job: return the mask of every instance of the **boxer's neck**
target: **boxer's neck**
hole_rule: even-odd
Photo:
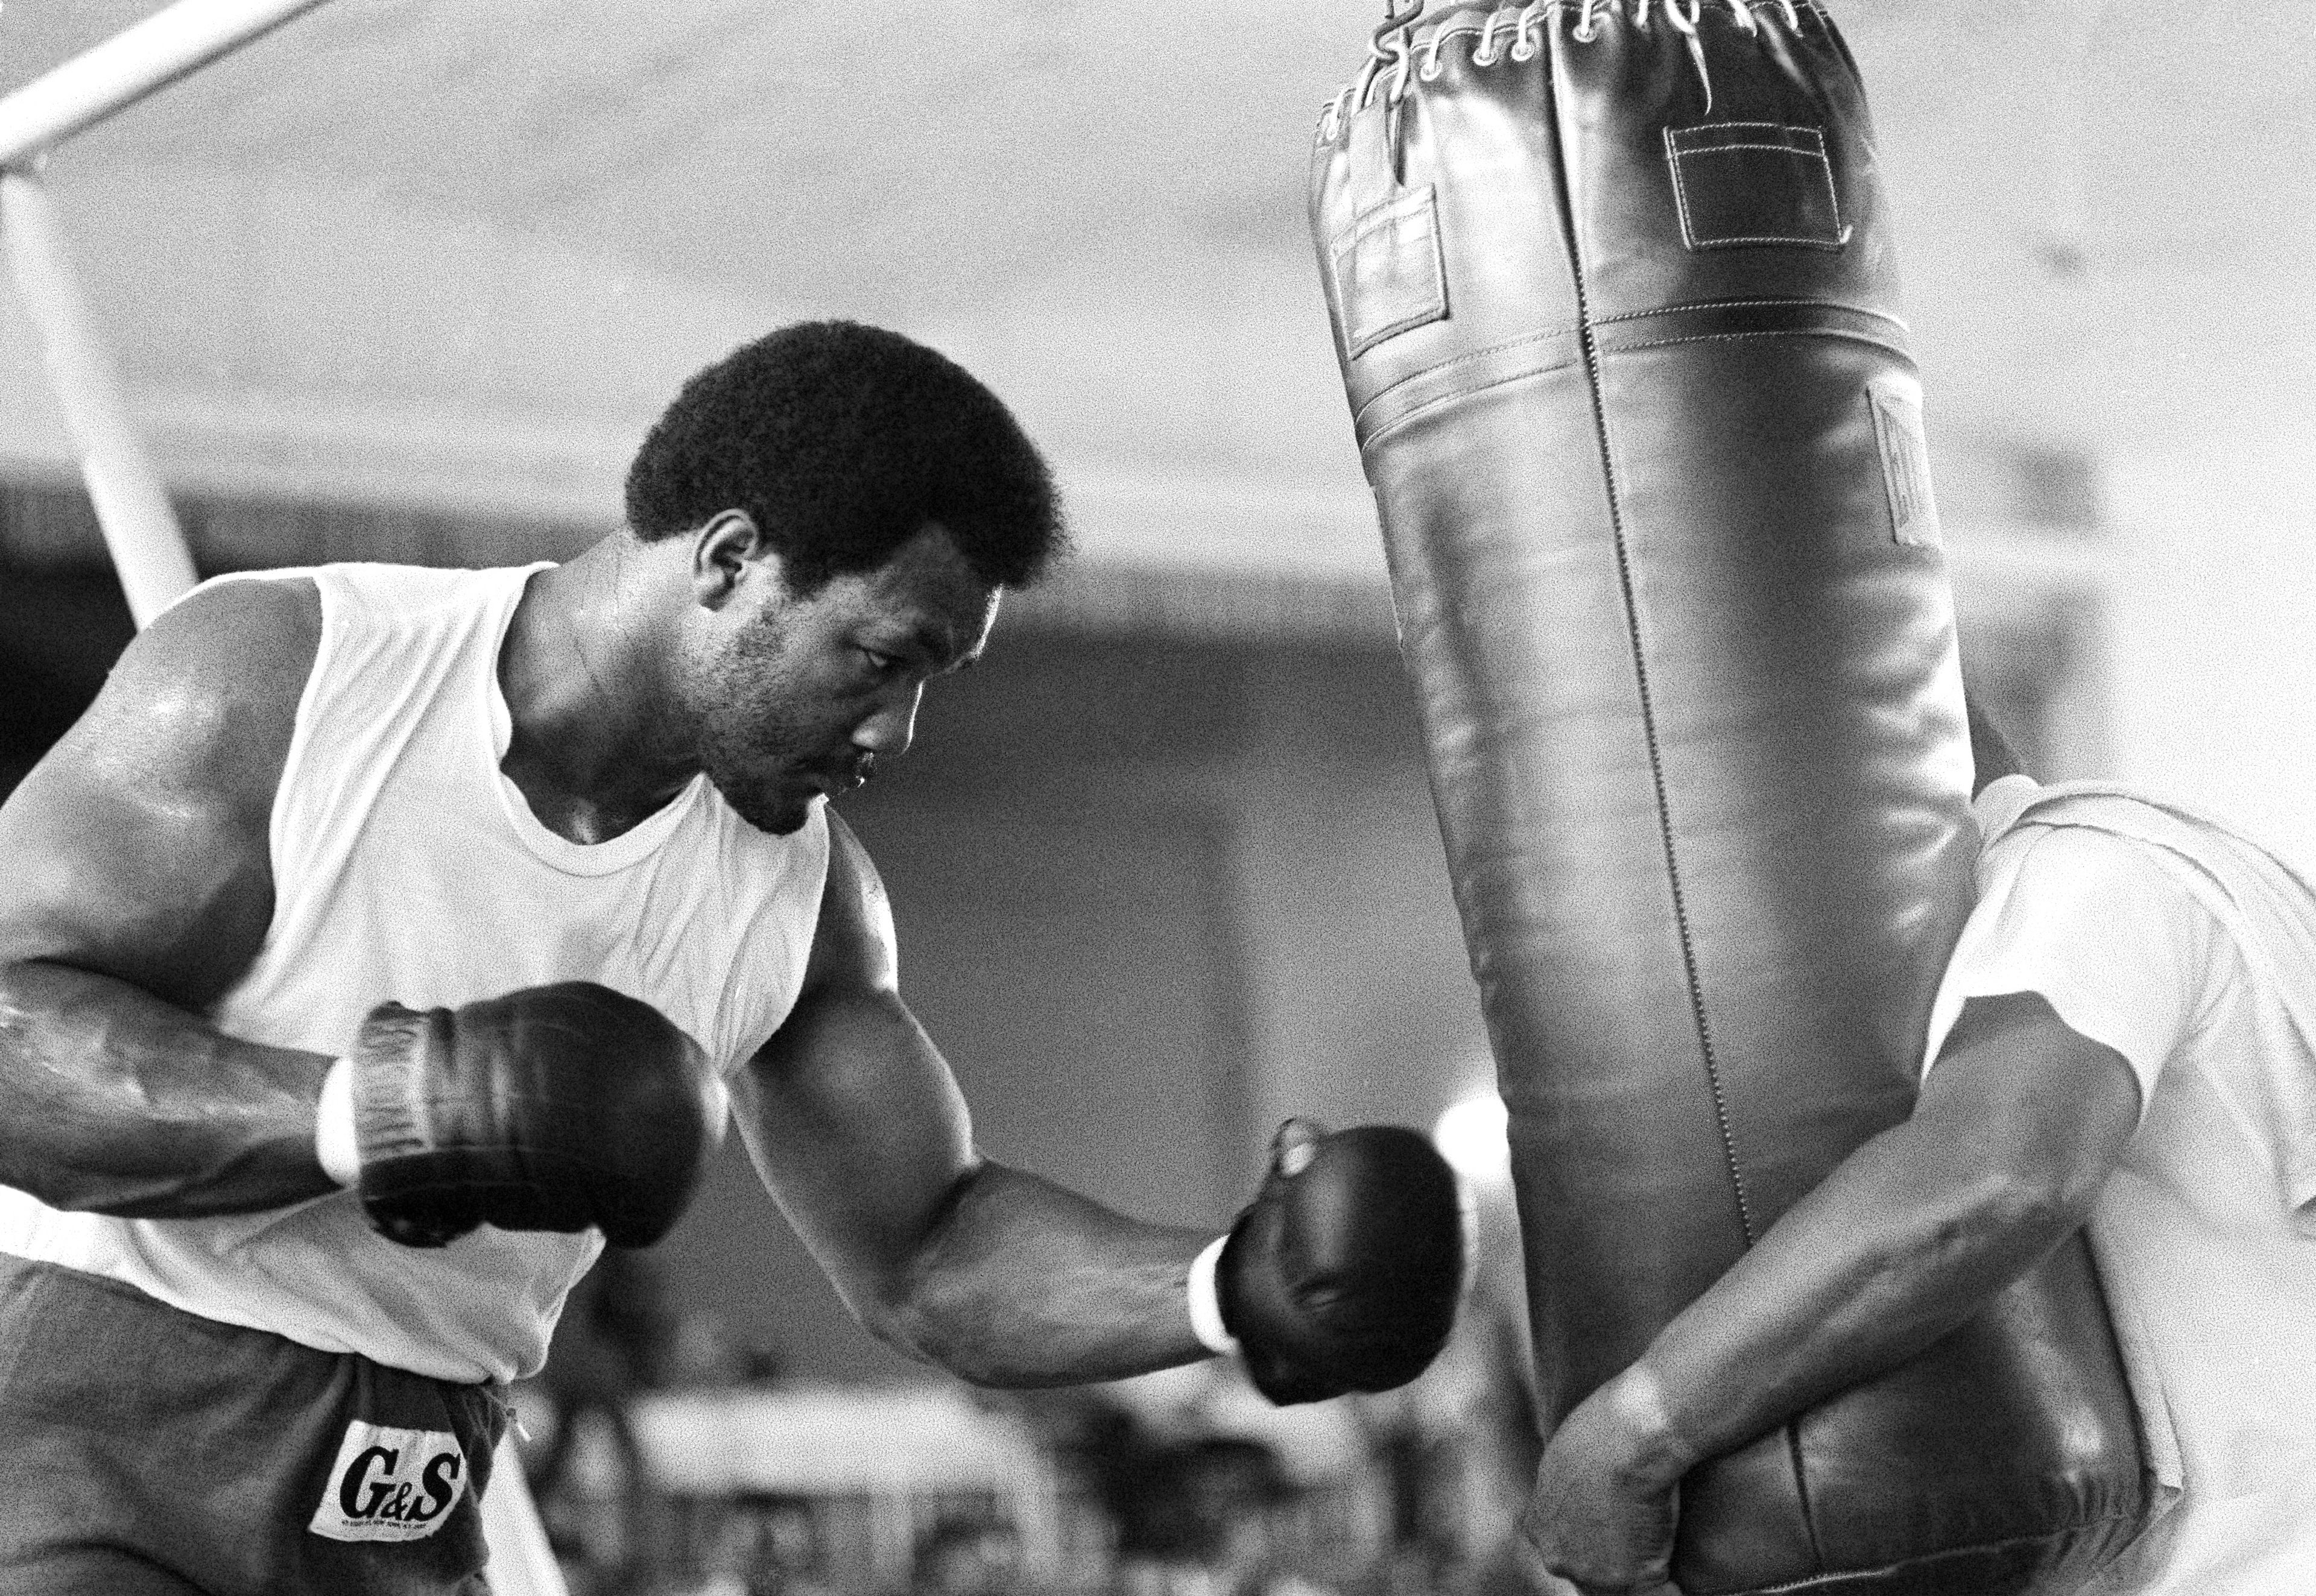
[[[666,685],[665,648],[672,606],[681,599],[682,539],[652,544],[616,532],[568,563],[532,577],[512,620],[498,661],[498,680],[512,720],[512,737],[501,766],[543,825],[575,842],[597,843],[626,831],[673,798],[699,768],[680,732]]]

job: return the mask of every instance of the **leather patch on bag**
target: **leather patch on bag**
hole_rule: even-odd
[[[1848,242],[1851,231],[1841,220],[1838,196],[1822,129],[1765,122],[1722,122],[1664,130],[1667,156],[1684,241],[1690,251],[1729,247],[1781,245],[1839,251]]]
[[[1354,359],[1394,334],[1448,317],[1447,294],[1434,190],[1429,186],[1406,191],[1358,217],[1331,244],[1329,261],[1348,358]]]
[[[1895,541],[1903,545],[1935,548],[1942,546],[1942,532],[1932,491],[1926,438],[1920,401],[1910,386],[1884,380],[1868,384],[1867,395]]]
[[[466,1489],[467,1462],[455,1436],[446,1432],[391,1428],[351,1422],[308,1528],[313,1533],[341,1541],[407,1541],[430,1536],[447,1520]]]

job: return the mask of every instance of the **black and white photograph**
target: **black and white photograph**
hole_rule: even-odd
[[[0,0],[0,1596],[2316,1596],[2316,8],[2304,0]]]

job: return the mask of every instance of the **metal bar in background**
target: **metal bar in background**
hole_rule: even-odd
[[[40,182],[23,172],[0,170],[0,245],[4,245],[22,303],[38,333],[47,369],[133,618],[139,627],[192,586],[197,579],[186,542],[161,482],[128,416],[117,368],[95,330],[79,289],[51,200]]]
[[[140,627],[193,585],[197,578],[184,536],[159,479],[129,418],[115,364],[97,336],[74,276],[52,202],[39,180],[21,171],[0,170],[0,233],[23,302],[39,334],[47,365],[102,532],[135,622]],[[502,1444],[481,1507],[494,1590],[502,1596],[565,1596],[566,1587],[512,1444]]]
[[[488,1552],[487,1574],[493,1596],[567,1596],[566,1585],[529,1487],[512,1432],[498,1444],[488,1484],[480,1502],[483,1530]]]
[[[22,164],[70,136],[254,40],[325,0],[181,0],[66,62],[0,100],[0,166]]]
[[[140,628],[197,581],[187,544],[158,477],[128,417],[116,367],[97,335],[77,286],[52,203],[38,180],[15,167],[36,158],[56,144],[325,0],[181,0],[0,101],[0,232],[22,301],[40,339],[45,362],[133,618]],[[506,1596],[566,1596],[566,1588],[511,1440],[502,1441],[480,1506],[494,1589]]]

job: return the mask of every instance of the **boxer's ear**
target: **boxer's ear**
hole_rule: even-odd
[[[739,509],[728,509],[708,519],[691,536],[691,579],[695,598],[705,608],[720,609],[753,580],[769,579],[785,588],[785,565],[780,554],[752,515]]]

